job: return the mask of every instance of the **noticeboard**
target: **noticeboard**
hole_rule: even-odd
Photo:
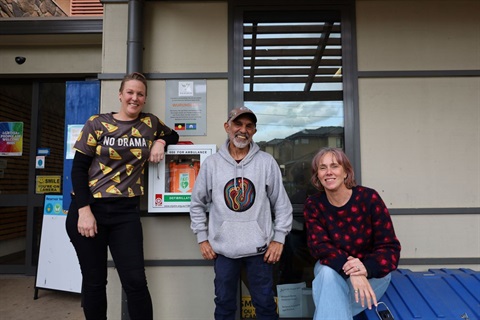
[[[149,168],[148,213],[189,212],[191,193],[197,176],[202,163],[208,156],[216,152],[216,145],[169,145],[163,160],[157,164],[150,163]]]

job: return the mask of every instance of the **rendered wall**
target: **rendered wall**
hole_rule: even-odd
[[[100,73],[102,60],[101,57],[101,35],[50,36],[46,35],[35,36],[9,35],[4,35],[0,37],[0,73],[3,74],[64,74],[75,73]],[[15,56],[22,56],[26,58],[26,62],[20,65],[15,62]]]
[[[454,258],[480,258],[480,216],[478,212],[480,199],[480,76],[453,76],[449,70],[480,70],[480,1],[370,1],[358,0],[357,7],[358,72],[383,71],[378,77],[359,77],[359,99],[362,183],[378,190],[390,209],[433,209],[433,214],[394,215],[393,220],[402,245],[401,264],[403,259]],[[426,77],[401,75],[395,71],[437,71],[444,75]],[[476,208],[477,214],[457,214],[453,208],[465,209]],[[428,265],[400,265],[417,270],[427,270]],[[479,265],[462,266],[480,270]],[[457,267],[449,264],[434,267]],[[439,212],[450,208],[450,212],[443,214]]]
[[[384,70],[467,70],[480,68],[480,41],[479,37],[480,27],[479,19],[480,3],[475,0],[372,0],[356,0],[358,67],[359,71]]]
[[[127,57],[127,44],[128,22],[128,3],[106,3],[104,6],[103,42],[102,71],[104,73],[114,73],[116,72],[125,73]],[[103,84],[102,82],[102,93],[103,91]],[[118,93],[118,85],[116,90]]]
[[[228,67],[227,47],[228,25],[226,2],[202,2],[176,1],[158,4],[152,3],[147,3],[145,14],[145,38],[146,48],[144,58],[144,66],[151,72],[173,73],[212,72],[226,72]]]

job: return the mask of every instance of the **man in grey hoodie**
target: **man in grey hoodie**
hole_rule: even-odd
[[[286,235],[290,232],[292,224],[292,206],[283,185],[281,172],[277,163],[271,155],[262,151],[252,139],[256,131],[257,116],[246,107],[232,109],[224,126],[229,138],[220,148],[218,152],[206,158],[202,164],[192,192],[190,209],[191,227],[196,236],[204,259],[214,260],[215,283],[215,319],[234,319],[237,307],[237,292],[242,266],[246,271],[249,287],[257,319],[278,319],[273,289],[273,265],[280,260]]]

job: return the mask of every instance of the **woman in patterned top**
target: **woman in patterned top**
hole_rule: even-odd
[[[143,238],[139,210],[140,198],[144,193],[144,166],[148,161],[157,163],[162,160],[167,146],[178,142],[179,135],[167,126],[153,114],[142,112],[147,96],[147,82],[142,74],[134,73],[125,76],[119,89],[120,111],[94,115],[87,120],[74,146],[76,151],[72,167],[72,183],[74,192],[66,221],[66,229],[79,259],[83,279],[82,286],[82,304],[86,319],[107,319],[107,299],[106,295],[107,273],[107,253],[109,248],[126,295],[130,319],[148,320],[153,318],[152,303],[146,280],[143,250]]]
[[[356,185],[352,165],[344,152],[337,148],[324,148],[319,151],[312,160],[312,183],[320,192],[309,197],[304,205],[304,214],[307,232],[307,242],[311,255],[318,260],[314,268],[315,277],[312,284],[312,293],[316,308],[314,319],[350,319],[367,308],[371,309],[385,292],[390,282],[390,272],[397,269],[401,246],[395,234],[391,218],[387,209],[379,194],[373,189]]]

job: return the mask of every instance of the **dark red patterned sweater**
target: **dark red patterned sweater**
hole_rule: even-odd
[[[349,255],[360,259],[368,271],[368,278],[381,278],[397,268],[400,255],[401,245],[395,234],[390,214],[379,194],[375,190],[361,186],[355,186],[350,199],[343,207],[336,207],[330,204],[325,193],[321,192],[311,196],[305,202],[304,211],[307,233],[307,242],[311,255],[322,264],[329,266],[338,272],[342,277],[347,278],[341,268],[346,262]]]

